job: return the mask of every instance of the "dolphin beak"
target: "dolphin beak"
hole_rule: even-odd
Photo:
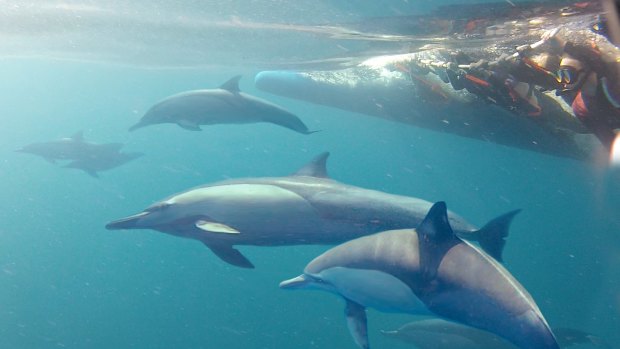
[[[149,214],[149,212],[141,212],[141,213],[110,222],[104,227],[109,230],[133,229],[137,229],[142,228],[137,225],[138,221],[143,217]]]
[[[288,280],[282,281],[278,286],[282,289],[297,289],[302,288],[308,284],[310,280],[303,274],[299,276]]]

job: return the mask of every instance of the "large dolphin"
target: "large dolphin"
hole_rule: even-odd
[[[83,136],[83,132],[81,131],[72,136],[50,141],[32,143],[15,150],[16,152],[27,153],[39,156],[52,163],[61,160],[77,160],[85,158],[101,152],[112,152],[117,151],[124,145],[121,143],[113,143],[99,144],[86,141]]]
[[[149,125],[165,123],[174,123],[187,130],[200,131],[200,125],[225,124],[243,124],[263,122],[272,123],[295,131],[304,134],[309,134],[315,132],[308,130],[307,126],[295,115],[279,106],[262,99],[241,92],[238,85],[240,76],[235,76],[218,88],[214,89],[196,90],[184,92],[168,97],[151,107],[137,124],[133,125],[129,130],[132,131]]]
[[[484,252],[457,237],[450,226],[445,202],[438,202],[432,206],[423,222],[416,229],[394,230],[356,239],[335,247],[320,255],[307,265],[303,274],[280,284],[282,289],[318,289],[334,293],[343,297],[346,302],[346,315],[349,329],[356,343],[362,348],[369,348],[367,329],[366,308],[371,307],[380,311],[419,314],[432,314],[446,319],[492,332],[506,339],[522,349],[558,349],[559,345],[547,323],[531,296],[503,266]]]
[[[396,330],[382,331],[384,335],[398,339],[404,342],[414,344],[416,348],[421,349],[517,349],[514,345],[493,333],[439,318],[425,318],[425,319],[413,321],[402,326]],[[558,344],[563,348],[578,344],[588,343],[605,348],[610,348],[601,338],[576,329],[566,328],[553,328],[552,330],[556,337]]]
[[[177,236],[199,240],[226,262],[242,267],[254,267],[233,245],[253,245],[266,246],[312,244],[334,244],[388,229],[415,227],[422,221],[431,203],[421,199],[384,193],[344,184],[329,178],[327,174],[326,161],[329,153],[323,153],[291,176],[258,178],[236,179],[209,184],[173,195],[152,205],[140,213],[114,221],[106,225],[106,229],[152,229]],[[512,211],[493,220],[479,230],[454,213],[450,213],[450,219],[457,232],[477,241],[500,260],[511,219],[519,211]]]

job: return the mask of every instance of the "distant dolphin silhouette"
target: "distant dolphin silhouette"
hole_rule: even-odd
[[[79,131],[72,136],[51,141],[32,143],[15,150],[16,152],[27,153],[40,156],[49,162],[54,163],[59,160],[78,160],[90,156],[98,152],[103,152],[118,151],[124,145],[121,143],[115,143],[99,144],[85,141],[83,135],[83,131]]]
[[[97,172],[112,169],[143,155],[142,153],[124,153],[120,151],[124,145],[121,143],[108,143],[100,144],[84,141],[83,132],[79,131],[71,137],[45,142],[32,143],[16,150],[17,152],[28,153],[40,156],[54,164],[58,161],[71,161],[62,167],[80,169],[94,177],[98,177]]]
[[[267,246],[313,244],[334,244],[388,229],[415,227],[422,221],[431,203],[417,198],[394,195],[344,184],[328,178],[326,164],[329,153],[323,153],[291,176],[270,178],[252,178],[228,180],[206,185],[173,195],[152,205],[140,213],[111,222],[105,226],[109,230],[126,229],[151,229],[177,236],[199,240],[212,250],[218,257],[233,265],[250,268],[254,265],[235,249],[233,245],[250,245]],[[478,241],[497,258],[501,260],[501,254],[512,218],[519,211],[512,211],[491,221],[479,230],[457,215],[450,212],[450,220],[458,233]]]
[[[454,322],[436,318],[427,318],[408,323],[393,331],[381,331],[384,335],[401,340],[408,343],[414,344],[417,349],[450,349],[454,348],[463,349],[514,349],[518,347],[492,333]],[[552,330],[556,337],[558,344],[563,348],[578,344],[589,343],[604,348],[610,347],[600,338],[591,334],[576,329],[564,328],[553,328]]]
[[[558,344],[546,321],[531,296],[506,269],[489,255],[457,237],[450,226],[445,203],[439,202],[432,206],[423,222],[415,229],[392,230],[352,240],[335,247],[320,255],[307,265],[302,275],[282,282],[279,286],[284,289],[318,289],[341,295],[346,301],[346,314],[349,330],[355,341],[362,348],[369,348],[367,329],[366,307],[370,307],[387,312],[433,315],[492,332],[508,340],[523,349],[559,349]]]
[[[150,108],[137,124],[133,125],[129,130],[132,131],[149,125],[165,123],[175,123],[186,130],[201,131],[200,125],[225,124],[242,124],[264,122],[276,124],[303,134],[310,134],[317,131],[309,131],[306,125],[295,115],[279,106],[262,99],[240,92],[238,83],[241,76],[235,76],[217,89],[194,90],[180,93],[166,98]]]

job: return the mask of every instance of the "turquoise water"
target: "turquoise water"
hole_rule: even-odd
[[[434,201],[445,200],[450,208],[477,225],[514,208],[524,209],[514,221],[505,254],[506,266],[533,295],[552,327],[572,327],[598,334],[615,348],[620,341],[620,217],[620,173],[578,162],[460,138],[270,95],[253,87],[254,67],[208,69],[150,69],[114,64],[23,58],[5,58],[0,65],[0,118],[3,130],[0,146],[0,348],[354,348],[343,318],[343,302],[330,294],[315,292],[287,292],[278,289],[278,282],[299,274],[305,264],[328,247],[316,246],[274,247],[239,247],[257,267],[251,271],[226,265],[201,244],[151,231],[106,231],[106,222],[138,212],[156,200],[197,185],[228,178],[287,175],[324,150],[332,152],[328,165],[331,176],[341,182]],[[201,132],[189,132],[172,125],[156,125],[130,134],[127,130],[154,102],[179,91],[216,86],[242,72],[241,90],[280,104],[300,116],[310,128],[323,130],[307,137],[269,124],[208,126]],[[87,140],[98,142],[125,142],[124,150],[145,152],[146,156],[92,178],[77,170],[62,169],[36,157],[12,152],[25,144],[68,136],[83,129]],[[383,314],[369,310],[369,333],[374,348],[405,348],[409,346],[381,336],[379,329],[394,329],[412,318],[407,316]]]

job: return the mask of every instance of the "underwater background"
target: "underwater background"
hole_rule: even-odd
[[[514,220],[505,252],[505,265],[531,293],[552,327],[571,327],[594,333],[616,348],[620,342],[620,171],[429,131],[353,113],[275,96],[253,88],[253,76],[263,68],[261,58],[303,56],[307,52],[274,52],[267,49],[246,60],[235,53],[257,44],[256,40],[235,34],[215,64],[195,68],[188,60],[176,66],[102,59],[96,62],[69,55],[69,59],[47,58],[46,54],[2,55],[0,62],[0,117],[2,128],[0,146],[0,348],[356,348],[345,327],[342,300],[322,292],[288,292],[277,289],[280,281],[299,274],[306,263],[329,247],[323,246],[264,247],[240,246],[240,250],[257,265],[255,270],[239,269],[221,261],[199,242],[150,231],[106,231],[105,223],[137,212],[155,201],[191,187],[228,178],[289,175],[322,151],[332,152],[327,167],[332,178],[348,184],[434,201],[445,200],[450,209],[478,226],[501,214],[520,207],[524,210]],[[310,128],[322,131],[306,136],[269,124],[207,126],[200,132],[188,132],[174,125],[158,125],[131,133],[126,130],[155,102],[179,91],[215,87],[241,73],[241,90],[278,104],[298,115]],[[295,2],[221,2],[189,1],[152,5],[199,15],[218,3],[211,16],[237,16],[275,22],[327,23],[379,15],[398,15],[427,10],[423,5],[400,1],[368,2],[347,1]],[[13,152],[25,144],[70,136],[81,129],[89,142],[126,142],[124,150],[144,152],[145,156],[93,178],[77,170],[63,169],[36,157]],[[404,348],[412,347],[381,335],[380,329],[395,329],[413,318],[369,310],[369,334],[375,348]],[[106,6],[139,6],[128,2],[106,3]],[[170,58],[182,54],[170,46]],[[308,57],[316,52],[306,46]],[[288,49],[285,41],[277,48]]]

